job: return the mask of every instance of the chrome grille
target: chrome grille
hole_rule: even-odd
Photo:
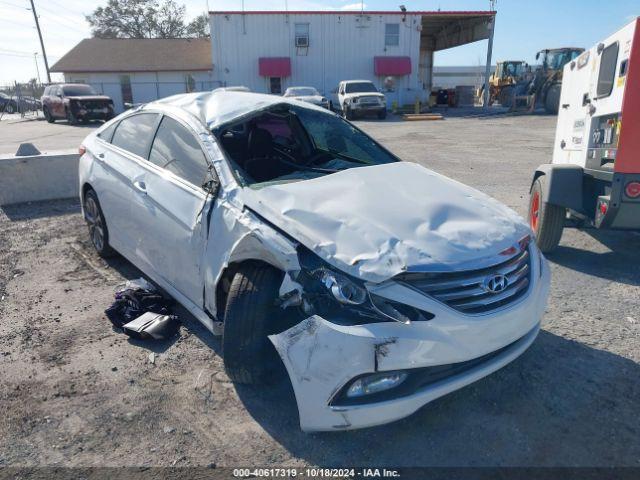
[[[523,296],[527,291],[530,281],[530,255],[527,248],[514,257],[504,262],[488,268],[461,272],[433,273],[405,273],[397,276],[396,280],[406,284],[440,301],[457,310],[471,314],[488,312],[512,303]],[[487,287],[488,279],[503,275],[507,280],[506,288],[496,293],[490,291]]]

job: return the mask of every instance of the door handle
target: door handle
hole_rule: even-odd
[[[564,104],[563,103],[562,108],[565,109],[569,108],[570,104]]]
[[[144,181],[135,181],[133,184],[136,190],[146,195],[147,194],[146,185]]]
[[[101,162],[104,162],[105,154],[102,152],[96,155],[97,160]]]

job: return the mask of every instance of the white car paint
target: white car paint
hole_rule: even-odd
[[[283,96],[287,98],[293,99],[309,103],[320,106],[324,108],[329,108],[329,100],[325,97],[320,94],[314,87],[288,87]],[[299,93],[303,91],[307,92],[303,95]]]
[[[286,272],[280,294],[304,293],[304,287],[295,279],[301,268],[297,248],[301,243],[335,269],[361,280],[371,294],[433,313],[434,319],[407,323],[392,321],[348,326],[314,315],[283,332],[270,336],[290,375],[298,405],[301,428],[306,431],[356,428],[379,424],[407,416],[431,400],[485,376],[513,360],[528,347],[537,334],[549,289],[549,268],[532,241],[529,247],[530,284],[524,296],[512,303],[483,314],[465,314],[393,278],[399,273],[414,269],[437,272],[475,269],[502,262],[517,250],[521,238],[532,233],[516,213],[483,194],[417,165],[402,162],[347,170],[311,180],[254,188],[241,186],[211,131],[212,127],[277,104],[293,104],[335,116],[322,108],[280,97],[239,92],[216,92],[174,96],[127,112],[90,134],[83,143],[87,149],[79,164],[80,192],[88,184],[97,191],[109,228],[111,245],[181,303],[212,332],[220,333],[216,307],[216,287],[227,265],[249,259],[262,260]],[[157,112],[175,119],[194,134],[221,184],[216,199],[171,173],[100,139],[98,135],[118,120],[143,112]],[[471,360],[503,348],[500,354],[465,371],[393,400],[346,407],[329,405],[332,398],[345,384],[359,374],[443,365]]]
[[[373,109],[386,107],[386,100],[384,94],[378,92],[372,82],[368,80],[348,80],[339,82],[336,92],[336,98],[337,102],[333,105],[338,107],[342,112],[347,108],[351,108],[357,111],[368,109]],[[368,92],[349,92],[349,86],[355,84],[360,84],[362,83],[370,84],[372,91]]]

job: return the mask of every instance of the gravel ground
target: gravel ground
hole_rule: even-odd
[[[549,257],[553,274],[551,297],[539,338],[523,356],[494,375],[433,402],[409,418],[392,424],[360,431],[304,435],[298,428],[295,402],[287,382],[263,388],[234,386],[223,373],[219,341],[183,312],[179,337],[159,343],[133,341],[112,329],[103,312],[112,299],[113,288],[125,278],[136,278],[140,272],[119,257],[106,263],[93,253],[75,200],[11,206],[0,211],[0,466],[131,466],[210,465],[225,466],[382,465],[405,466],[640,466],[640,348],[640,304],[639,235],[619,232],[566,231],[558,252]],[[486,192],[525,214],[530,177],[535,166],[551,159],[555,117],[525,116],[521,117],[452,118],[439,122],[359,122],[360,126],[406,160],[416,161]]]

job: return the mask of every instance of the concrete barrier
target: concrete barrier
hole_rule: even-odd
[[[45,154],[29,156],[0,156],[0,205],[5,205],[17,203],[75,197],[78,195],[78,164],[79,156],[77,151],[58,151]]]

